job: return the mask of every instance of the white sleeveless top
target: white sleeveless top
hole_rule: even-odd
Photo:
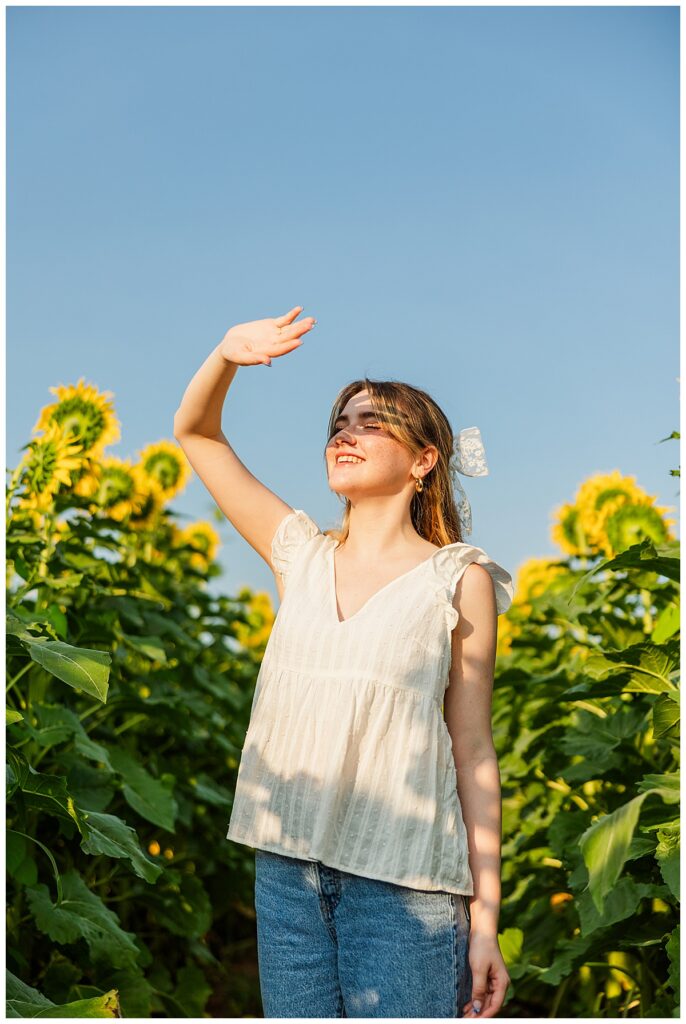
[[[455,587],[465,567],[474,561],[484,566],[493,578],[498,614],[507,610],[513,599],[512,576],[478,547],[459,542],[445,545],[424,561],[382,587],[350,618],[339,622],[334,583],[334,538],[324,534],[303,510],[294,509],[283,518],[272,541],[272,562],[284,581],[284,593],[260,667],[239,769],[227,838],[251,846],[321,863],[341,870],[418,889],[474,894],[466,831],[459,800],[451,738],[441,710],[451,662],[451,633],[459,617],[452,604]]]

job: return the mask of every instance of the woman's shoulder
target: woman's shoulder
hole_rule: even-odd
[[[300,550],[309,542],[316,538],[321,538],[325,536],[313,518],[302,509],[291,509],[283,518],[276,529],[271,546],[271,552],[272,564],[276,572],[285,578],[289,572],[294,561]]]
[[[460,541],[444,545],[438,549],[431,559],[438,595],[451,606],[457,584],[469,565],[477,564],[487,571],[494,585],[498,615],[504,613],[511,605],[514,595],[514,588],[511,574],[482,548],[469,543]]]

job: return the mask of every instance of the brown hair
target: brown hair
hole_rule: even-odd
[[[453,431],[447,416],[428,393],[405,382],[374,380],[365,377],[345,385],[335,399],[328,424],[327,443],[335,432],[335,423],[350,398],[366,388],[373,409],[389,434],[405,446],[416,456],[427,446],[432,445],[439,451],[436,465],[423,477],[424,491],[414,493],[410,506],[411,520],[416,530],[424,539],[441,547],[450,543],[463,541],[451,475],[453,452]],[[345,508],[340,528],[323,531],[341,543],[347,539],[351,504],[348,498],[344,498]]]

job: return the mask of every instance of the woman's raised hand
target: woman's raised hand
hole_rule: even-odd
[[[302,344],[301,336],[313,327],[316,321],[312,316],[296,323],[295,319],[304,307],[296,306],[284,315],[274,318],[267,318],[239,324],[229,329],[219,346],[219,352],[227,361],[239,365],[271,364],[272,358],[284,355]]]

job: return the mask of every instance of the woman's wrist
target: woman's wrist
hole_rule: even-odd
[[[498,931],[499,909],[499,902],[486,900],[480,897],[470,897],[470,908],[471,928],[485,934],[491,933],[497,937]]]

